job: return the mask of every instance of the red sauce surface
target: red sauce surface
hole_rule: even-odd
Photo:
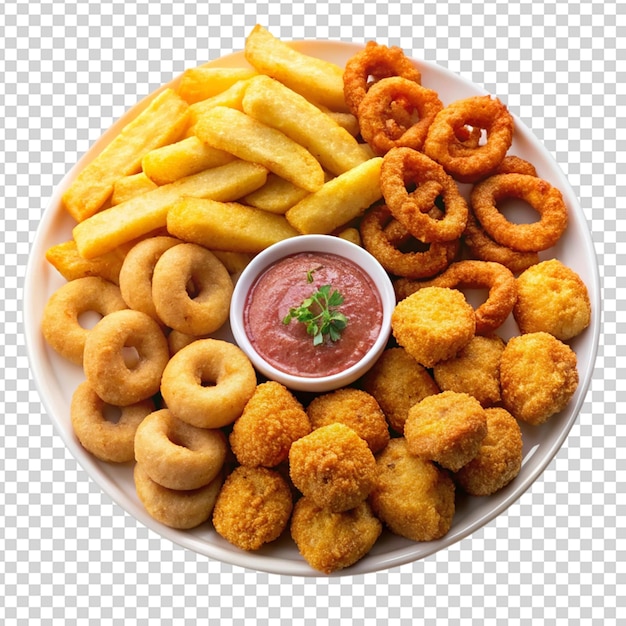
[[[380,332],[383,318],[382,302],[379,293],[372,280],[360,267],[350,260],[335,254],[305,252],[286,257],[268,268],[253,284],[247,296],[244,314],[244,322],[246,333],[254,348],[265,360],[277,369],[293,375],[312,377],[321,377],[341,372],[358,362],[371,348]],[[349,318],[339,340],[332,342],[327,334],[322,345],[314,346],[312,336],[307,334],[306,325],[294,319],[287,325],[282,322],[290,309],[298,306],[321,286],[329,284],[344,297],[344,302],[336,309]],[[313,270],[313,282],[307,282],[307,273]]]

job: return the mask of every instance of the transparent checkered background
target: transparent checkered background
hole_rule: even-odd
[[[616,624],[624,617],[626,584],[625,556],[626,396],[615,383],[626,376],[626,356],[624,315],[626,290],[626,89],[626,5],[613,0],[482,2],[436,0],[381,2],[204,2],[5,0],[0,10],[2,92],[0,96],[0,178],[4,205],[0,213],[3,264],[0,279],[2,341],[0,395],[2,451],[0,458],[0,621],[4,624],[192,624],[208,618],[227,624],[408,624],[415,623],[548,624]],[[562,167],[579,196],[593,235],[600,264],[604,298],[602,333],[595,376],[577,422],[560,453],[533,487],[502,516],[460,543],[423,561],[369,575],[333,578],[292,578],[253,572],[213,561],[171,544],[136,522],[100,491],[68,453],[44,411],[30,375],[21,329],[22,285],[30,246],[48,198],[67,170],[128,107],[185,68],[243,47],[245,36],[258,20],[280,38],[377,39],[441,64],[496,93],[535,131]]]

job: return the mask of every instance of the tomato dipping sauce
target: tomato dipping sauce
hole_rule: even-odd
[[[287,256],[266,269],[252,285],[245,300],[244,327],[249,340],[256,352],[275,368],[288,374],[312,378],[329,376],[343,371],[360,361],[375,343],[382,327],[383,311],[381,296],[373,281],[357,264],[346,258],[332,253],[318,252],[303,252]],[[306,324],[295,319],[286,324],[282,322],[293,307],[297,308],[323,285],[329,285],[343,296],[343,302],[333,309],[345,315],[347,323],[338,340],[332,341],[327,334],[321,344],[314,345],[313,336],[307,333]]]

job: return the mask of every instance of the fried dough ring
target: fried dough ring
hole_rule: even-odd
[[[498,99],[487,95],[469,97],[451,103],[438,113],[430,127],[423,149],[425,154],[442,165],[446,172],[461,183],[472,183],[488,176],[500,165],[512,143],[514,124],[513,118],[503,103]],[[458,136],[459,129],[468,126],[485,129],[487,133],[486,144],[474,146],[463,146]]]
[[[134,440],[136,431],[142,420],[154,410],[154,404],[150,399],[124,407],[120,407],[120,416],[117,422],[107,420],[105,414],[107,403],[102,400],[88,382],[84,380],[76,389],[72,397],[70,409],[71,422],[75,434],[83,447],[100,460],[113,463],[122,463],[134,460]]]
[[[110,314],[101,319],[88,335],[85,346],[83,366],[86,378],[100,397],[107,403],[117,406],[127,406],[148,398],[158,392],[163,371],[169,359],[169,352],[167,340],[157,322],[145,313],[128,309],[124,309]],[[124,357],[124,348],[134,348],[138,355],[138,362],[128,367]]]
[[[256,374],[249,360],[242,350],[232,343],[215,339],[200,339],[186,346],[172,356],[164,370],[161,382],[161,392],[167,406],[175,416],[191,425],[201,428],[218,428],[228,425],[241,415],[246,404],[256,389]]]
[[[221,471],[226,457],[227,449],[226,438],[220,430],[196,428],[178,419],[166,408],[150,413],[140,424],[135,435],[135,459],[141,464],[152,480],[164,487],[179,490],[193,490],[209,484]]]
[[[394,275],[413,279],[428,278],[433,276],[447,267],[455,257],[458,250],[458,241],[430,243],[426,250],[404,252],[397,246],[411,237],[404,227],[394,219],[386,206],[378,206],[369,210],[362,219],[360,225],[360,231],[364,247],[374,256],[388,272]],[[386,229],[393,229],[394,235],[391,240],[386,234]]]
[[[388,47],[369,40],[364,49],[358,52],[347,61],[343,74],[344,92],[345,101],[352,114],[358,117],[359,106],[372,83],[381,79],[394,76],[401,76],[409,80],[419,83],[421,79],[421,73],[404,53],[400,47],[394,46]]]
[[[389,209],[393,216],[405,226],[413,236],[425,243],[452,241],[458,239],[464,231],[467,221],[468,207],[455,182],[440,165],[425,155],[412,149],[400,147],[391,149],[384,157],[381,172],[381,190]],[[443,218],[434,217],[430,212],[437,198],[441,198],[445,208]],[[417,184],[415,191],[409,192],[406,187],[410,184]]]
[[[152,283],[152,295],[158,317],[169,327],[189,335],[200,336],[209,334],[219,329],[228,318],[230,302],[233,290],[233,282],[223,263],[211,252],[199,245],[191,243],[182,243],[167,250],[160,256],[154,268]],[[193,293],[188,292],[191,284]]]
[[[500,244],[522,252],[538,252],[551,247],[556,244],[567,227],[568,219],[567,207],[559,190],[546,181],[537,177],[521,174],[512,173],[494,175],[476,185],[471,194],[471,203],[475,216],[490,237]],[[510,197],[522,199],[530,205],[540,216],[540,220],[529,224],[517,224],[509,221],[497,208],[497,202]]]
[[[45,306],[41,326],[41,330],[46,341],[56,352],[69,361],[78,365],[82,365],[85,342],[88,335],[91,331],[81,326],[78,319],[82,314],[92,311],[105,316],[115,311],[128,308],[118,286],[100,277],[91,276],[76,279],[64,284],[50,296]]]
[[[431,280],[419,282],[400,278],[394,282],[394,287],[398,301],[422,288],[432,286],[455,288],[487,288],[489,291],[487,299],[475,309],[476,323],[476,334],[483,335],[488,335],[501,326],[512,311],[517,299],[517,286],[514,274],[507,268],[499,263],[474,260],[464,260],[453,263],[439,275]]]
[[[426,88],[414,81],[398,76],[383,79],[372,85],[359,105],[358,118],[362,137],[370,146],[376,154],[382,156],[394,147],[406,147],[421,150],[430,125],[443,106],[436,92]]]

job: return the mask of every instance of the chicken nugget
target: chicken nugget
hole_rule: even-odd
[[[291,524],[291,535],[301,554],[311,567],[326,574],[351,566],[365,556],[371,549],[382,532],[382,524],[373,514],[370,506],[365,500],[349,511],[336,512],[317,506],[309,497],[303,497],[295,504]]]
[[[451,391],[444,391],[439,394],[425,398],[410,409],[405,426],[405,436],[409,452],[425,459],[434,461],[452,471],[456,471],[475,457],[487,432],[487,425],[485,411],[478,400],[468,394]]]
[[[309,420],[302,405],[288,389],[278,382],[269,381],[259,385],[245,407],[241,416],[235,421],[229,440],[232,450],[240,464],[255,467],[259,466],[274,467],[287,460],[292,443],[312,431]]]
[[[501,357],[500,371],[503,406],[516,418],[530,424],[537,425],[543,423],[553,415],[564,409],[575,392],[578,385],[577,356],[570,347],[547,332],[535,332],[513,337],[509,340]]]
[[[485,409],[487,420],[487,434],[482,442],[477,455],[454,475],[455,482],[468,493],[475,496],[491,495],[505,486],[517,476],[521,468],[523,443],[521,430],[517,421],[508,411],[499,407]]]
[[[354,388],[347,387],[315,397],[307,408],[307,414],[313,429],[337,422],[343,423],[353,429],[361,438],[365,440],[374,454],[383,449],[389,441],[390,437],[387,423],[384,414],[375,398],[365,391]]]
[[[505,346],[504,340],[496,335],[485,336],[477,335],[454,357],[436,364],[433,369],[433,375],[437,384],[442,391],[448,390],[467,393],[477,399],[483,407],[491,406],[499,402],[501,397],[500,388],[500,358]]]
[[[362,379],[363,388],[377,400],[391,428],[399,434],[403,434],[404,426],[410,407],[427,396],[436,394],[441,391],[426,368],[415,360],[404,348],[395,347],[385,350],[372,368]]]
[[[462,292],[456,289],[439,287],[425,287],[403,299],[396,306],[393,312],[391,321],[393,334],[399,344],[420,363],[426,367],[433,367],[436,363],[453,357],[468,343],[475,334],[476,324],[474,309],[467,301]]]
[[[416,456],[410,453],[405,438],[397,438],[391,440],[387,447],[377,457],[377,480],[369,498],[374,513],[393,533],[415,541],[430,541],[443,537],[450,529],[455,510],[455,485],[448,473],[429,461]]]
[[[513,310],[514,317],[522,334],[543,331],[551,334],[561,341],[566,341],[578,335],[589,326],[591,317],[591,307],[587,287],[578,274],[557,259],[550,259],[539,263],[527,269],[517,278],[518,298]]]
[[[260,467],[254,468],[239,465],[227,478],[217,498],[213,512],[213,525],[218,534],[234,545],[246,551],[254,551],[279,537],[287,525],[293,509],[293,500],[289,486],[280,474],[274,470]]]
[[[291,479],[298,490],[320,507],[339,512],[353,508],[366,499],[373,485],[376,468],[375,458],[366,442],[347,426],[341,423],[334,423],[319,428],[292,444],[289,457]]]

